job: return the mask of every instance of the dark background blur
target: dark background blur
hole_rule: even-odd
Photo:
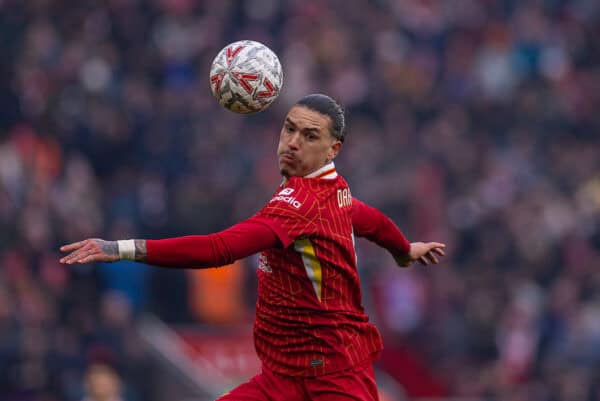
[[[336,166],[349,182],[355,196],[390,214],[411,240],[447,241],[447,257],[439,267],[396,270],[391,256],[362,240],[358,246],[365,304],[384,336],[386,350],[377,367],[401,382],[410,396],[467,396],[483,400],[600,401],[600,43],[600,3],[596,0],[378,0],[250,0],[246,1],[140,0],[0,0],[0,399],[5,400],[79,400],[85,396],[84,376],[94,362],[113,367],[123,382],[123,400],[150,400],[154,385],[143,377],[148,354],[132,335],[138,317],[151,312],[172,325],[190,324],[225,325],[253,319],[255,261],[251,258],[229,276],[159,269],[135,264],[66,267],[58,264],[58,245],[84,238],[153,238],[218,231],[257,212],[279,183],[275,152],[281,122],[289,106],[305,94],[321,91],[337,98],[347,109],[348,137]],[[284,88],[278,100],[266,112],[246,117],[223,110],[211,96],[207,75],[213,57],[229,42],[242,39],[262,41],[279,55],[284,69]],[[227,313],[217,312],[202,291],[223,287]]]

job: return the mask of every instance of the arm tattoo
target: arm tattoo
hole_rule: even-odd
[[[138,239],[134,239],[135,245],[135,261],[146,263],[147,257],[146,240]]]
[[[118,256],[119,254],[117,241],[100,241],[99,246],[102,252],[108,255],[114,256]]]

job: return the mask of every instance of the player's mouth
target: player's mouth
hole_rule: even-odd
[[[288,153],[284,153],[280,155],[280,161],[288,164],[295,163],[297,160],[292,154]]]

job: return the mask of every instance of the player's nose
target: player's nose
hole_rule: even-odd
[[[299,148],[301,139],[299,134],[297,132],[289,137],[288,143],[288,147],[291,149],[297,150]]]

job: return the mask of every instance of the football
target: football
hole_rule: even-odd
[[[217,55],[212,63],[210,71],[210,84],[212,93],[221,105],[227,109],[237,113],[248,114],[263,111],[278,97],[283,83],[283,71],[279,60],[276,54],[264,44],[249,40],[244,40],[232,43],[223,48]]]

